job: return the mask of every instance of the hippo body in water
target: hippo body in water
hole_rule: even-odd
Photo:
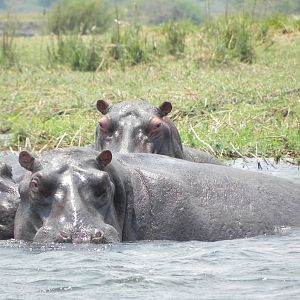
[[[10,166],[11,170],[12,179],[15,183],[19,183],[22,179],[24,175],[27,171],[20,165],[19,160],[19,152],[15,152],[3,151],[4,152],[0,152],[0,163],[4,163]]]
[[[182,147],[180,136],[178,131],[174,124],[167,115],[172,110],[172,106],[170,102],[165,102],[159,107],[155,107],[143,101],[126,101],[111,106],[103,100],[97,101],[97,108],[104,116],[100,119],[96,129],[96,141],[95,146],[96,150],[101,150],[108,149],[114,152],[131,153],[154,153],[195,162],[201,163],[222,164],[218,159],[203,151],[186,147]]]
[[[18,181],[20,181],[25,171],[18,163],[18,155],[14,153],[8,152],[2,152],[0,155],[0,239],[8,239],[13,238],[14,228],[14,220],[16,211],[19,204]]]
[[[283,179],[217,165],[198,164],[159,155],[138,153],[126,154],[116,153],[113,158],[110,150],[105,150],[100,153],[92,149],[76,148],[50,151],[38,159],[34,159],[29,152],[20,152],[20,164],[33,173],[25,176],[19,186],[21,201],[15,219],[15,238],[43,243],[56,242],[78,242],[111,243],[125,241],[148,240],[173,240],[184,241],[191,240],[212,241],[247,237],[265,234],[272,234],[283,226],[300,226],[300,186]]]

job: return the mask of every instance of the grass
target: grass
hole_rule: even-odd
[[[212,148],[219,157],[254,156],[270,156],[277,157],[289,155],[300,161],[300,36],[297,32],[285,34],[278,32],[270,37],[271,43],[257,43],[255,47],[256,59],[251,65],[234,60],[224,63],[217,63],[213,61],[200,31],[195,30],[186,34],[184,55],[179,59],[175,56],[167,55],[146,63],[123,68],[117,64],[109,66],[104,71],[90,72],[79,72],[63,66],[49,67],[47,57],[48,37],[16,38],[15,42],[19,51],[19,68],[0,69],[0,131],[12,134],[11,147],[15,149],[27,147],[35,150],[93,143],[95,127],[99,115],[95,107],[96,99],[106,98],[111,103],[131,99],[141,98],[156,105],[169,99],[173,104],[173,111],[171,116],[179,129],[184,144],[203,149],[208,151]]]
[[[17,13],[9,12],[9,13],[5,11],[0,11],[0,21],[2,21],[6,19],[8,15],[15,21],[18,22],[31,22],[40,23],[43,21],[44,17],[44,15],[40,12],[41,13],[35,12]]]

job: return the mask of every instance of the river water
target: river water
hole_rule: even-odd
[[[211,243],[195,241],[187,242],[159,241],[106,245],[77,245],[67,244],[35,245],[17,241],[0,241],[0,299],[232,299],[300,299],[300,229],[286,230],[277,235],[234,240],[220,241]],[[271,173],[300,183],[300,172],[298,168],[289,164],[273,165],[262,161],[260,172]],[[242,159],[234,162],[232,166],[257,171],[257,160],[247,161],[247,167]]]

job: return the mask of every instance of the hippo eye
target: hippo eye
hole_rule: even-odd
[[[149,133],[154,133],[158,132],[161,127],[162,123],[162,122],[159,117],[155,117],[151,119],[149,124],[149,128],[148,129]]]
[[[93,193],[95,197],[98,197],[102,195],[105,191],[105,189],[101,183],[102,182],[98,180],[100,179],[95,178],[91,179],[90,177],[90,182],[89,184],[90,188]]]
[[[54,193],[56,189],[57,185],[57,178],[53,177],[45,176],[35,176],[31,179],[30,183],[30,187],[31,191],[35,193],[37,195],[47,197]]]
[[[111,123],[109,118],[105,116],[106,117],[101,118],[98,123],[99,123],[100,128],[101,132],[107,133],[109,131],[110,127],[110,123]]]

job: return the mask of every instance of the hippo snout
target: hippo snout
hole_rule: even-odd
[[[103,229],[98,229],[85,227],[77,228],[65,228],[61,230],[56,230],[52,228],[48,227],[42,227],[37,233],[34,239],[34,242],[43,243],[49,243],[53,242],[60,243],[92,243],[99,244],[116,243],[121,241],[116,230],[110,225],[106,225]]]
[[[56,242],[77,243],[92,243],[99,244],[110,243],[109,241],[110,239],[106,237],[102,230],[94,230],[96,231],[90,233],[79,231],[81,232],[68,233],[64,231],[60,231],[57,239]]]
[[[93,232],[88,232],[84,231],[74,232],[59,231],[59,235],[57,239],[56,238],[56,242],[77,243],[105,243],[105,236],[103,232],[103,231],[95,229]]]

